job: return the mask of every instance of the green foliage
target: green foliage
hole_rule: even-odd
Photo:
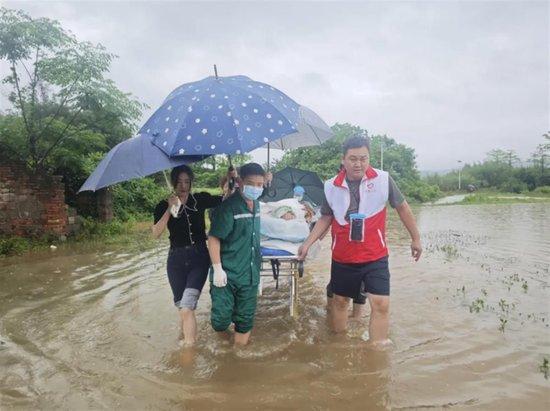
[[[128,232],[128,228],[125,224],[118,220],[114,220],[108,223],[100,223],[96,221],[91,218],[81,218],[81,229],[76,238],[77,240],[98,238],[104,238],[113,237],[119,235],[124,234]]]
[[[8,98],[12,105],[11,109],[0,121],[0,144],[4,156],[24,163],[33,171],[44,171],[63,175],[70,192],[75,190],[85,177],[80,165],[89,151],[104,151],[131,135],[135,122],[140,116],[143,105],[117,88],[113,81],[105,77],[112,61],[116,56],[107,52],[103,46],[79,41],[56,21],[43,18],[34,19],[25,12],[1,8],[0,13],[0,58],[9,68],[9,74],[2,80],[8,87]]]
[[[510,178],[502,183],[499,187],[500,190],[505,192],[509,192],[516,193],[518,194],[528,190],[528,188],[527,184],[514,177],[510,177]]]
[[[0,13],[0,60],[9,67],[9,74],[3,79],[12,107],[6,114],[0,117],[0,150],[2,157],[23,163],[32,171],[45,172],[62,176],[66,189],[66,202],[75,207],[75,197],[78,189],[105,153],[113,146],[132,135],[134,123],[140,116],[144,105],[117,88],[113,81],[105,77],[115,56],[107,51],[102,45],[79,41],[56,21],[45,18],[33,18],[25,12],[1,8]],[[149,181],[117,189],[118,204],[127,204],[130,212],[145,209],[153,197],[158,197],[158,188],[152,189]],[[137,192],[132,194],[124,192],[135,188]]]
[[[481,192],[467,195],[459,204],[463,204],[467,205],[474,204],[511,204],[522,203],[545,202],[549,201],[550,197],[547,199],[539,199],[540,194],[535,196],[523,194],[508,194],[496,192]]]
[[[488,152],[487,155],[486,162],[493,162],[493,163],[506,165],[511,168],[521,162],[519,158],[514,150],[507,150],[495,149]]]
[[[335,175],[338,171],[341,163],[342,151],[342,143],[348,137],[354,134],[364,131],[359,127],[348,124],[337,124],[332,127],[335,136],[331,139],[318,146],[299,148],[291,151],[285,152],[281,160],[277,162],[273,168],[274,173],[286,167],[293,167],[316,172],[322,180],[328,179]]]
[[[112,187],[114,212],[115,216],[123,220],[128,220],[134,215],[142,215],[146,214],[150,215],[159,201],[167,198],[170,192],[166,185],[160,184],[152,177],[147,177],[118,184]]]
[[[424,202],[433,201],[436,199],[441,197],[442,195],[441,191],[437,185],[431,184],[428,183],[419,179],[414,179],[408,178],[403,180],[399,183],[400,189],[404,194],[409,201]]]
[[[486,309],[486,304],[485,300],[481,298],[477,298],[476,300],[472,301],[472,302],[469,307],[470,313],[478,313],[485,309]]]
[[[229,166],[229,162],[227,156],[223,155],[217,155],[208,158],[200,162],[193,164],[192,168],[195,175],[195,179],[194,183],[195,187],[205,187],[214,189],[219,187],[220,180],[225,174],[226,176]],[[242,155],[236,155],[232,156],[232,166],[237,167],[251,161],[251,156],[246,154]]]
[[[543,375],[545,379],[548,379],[549,378],[550,370],[549,363],[550,365],[549,359],[545,357],[544,357],[542,361],[541,365],[539,365],[539,370]]]
[[[522,193],[534,190],[538,187],[550,185],[550,173],[548,169],[548,157],[550,153],[550,143],[538,144],[536,151],[531,158],[529,166],[519,166],[519,159],[513,150],[506,150],[496,149],[489,152],[485,161],[481,163],[467,164],[461,169],[461,181],[462,189],[472,184],[481,189],[495,189],[503,192]],[[426,176],[423,180],[427,183],[436,185],[443,191],[455,191],[458,187],[458,169],[443,175],[434,174]],[[549,136],[545,133],[544,138],[548,140]]]
[[[30,246],[29,240],[23,238],[17,237],[10,237],[6,238],[0,238],[0,256],[8,256],[22,253],[28,250]]]
[[[542,187],[537,187],[534,191],[533,189],[533,193],[540,194],[550,194],[550,186],[540,186]]]

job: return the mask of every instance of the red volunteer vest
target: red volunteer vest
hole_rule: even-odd
[[[341,263],[365,263],[377,260],[388,255],[385,237],[386,205],[388,198],[389,177],[387,172],[373,168],[369,166],[360,184],[359,192],[360,196],[358,212],[365,215],[363,242],[350,241],[350,225],[345,217],[350,204],[350,192],[346,180],[346,174],[344,169],[335,177],[325,182],[324,190],[327,201],[333,212],[334,216],[332,224],[332,260]]]

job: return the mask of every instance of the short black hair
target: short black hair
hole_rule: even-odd
[[[365,147],[370,151],[370,138],[365,134],[357,134],[350,137],[344,141],[343,146],[343,155],[345,156],[349,149]]]
[[[193,182],[194,178],[194,173],[191,168],[187,165],[181,165],[177,167],[176,167],[171,170],[170,179],[173,187],[176,187],[178,180],[179,174],[183,173],[187,174],[192,182]]]
[[[258,175],[264,177],[266,173],[261,165],[257,163],[248,163],[243,165],[242,165],[239,170],[239,176],[243,179],[249,176]]]

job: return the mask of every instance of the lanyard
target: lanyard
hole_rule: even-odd
[[[360,202],[360,183],[357,185],[353,184],[352,186],[348,180],[348,188],[351,196],[353,196],[353,197],[356,202],[358,208],[359,208]],[[351,188],[353,187],[351,186],[356,187],[356,190]]]

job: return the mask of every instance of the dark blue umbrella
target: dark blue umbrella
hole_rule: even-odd
[[[332,136],[330,128],[312,111],[300,105],[285,94],[270,85],[252,80],[246,76],[219,77],[212,76],[199,81],[182,85],[173,91],[140,130],[140,133],[151,136],[153,143],[170,156],[185,155],[241,154],[273,142],[272,147],[281,148],[293,148],[321,143]]]
[[[319,206],[323,203],[325,198],[324,191],[324,183],[316,173],[291,167],[287,167],[273,174],[273,179],[269,188],[265,190],[260,200],[266,202],[271,202],[294,197],[294,188],[298,186],[302,187],[304,191],[303,199]]]
[[[108,152],[93,172],[82,186],[79,191],[95,191],[99,189],[116,183],[146,176],[181,165],[204,159],[207,156],[190,156],[170,158],[157,147],[153,145],[149,137],[137,134],[137,136],[124,141],[117,145]]]

